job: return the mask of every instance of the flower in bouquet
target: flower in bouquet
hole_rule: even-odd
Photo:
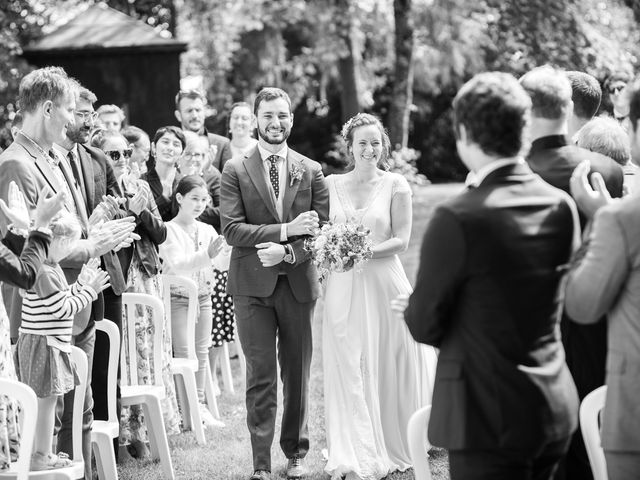
[[[305,247],[311,254],[312,260],[318,270],[320,280],[324,282],[331,272],[346,272],[354,268],[361,267],[363,263],[372,257],[372,243],[369,237],[371,231],[361,224],[351,221],[344,223],[327,222],[319,229],[314,236],[306,241]]]

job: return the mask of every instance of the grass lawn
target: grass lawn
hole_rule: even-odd
[[[244,379],[240,379],[238,362],[233,360],[235,394],[223,392],[218,401],[225,428],[206,431],[207,446],[198,446],[192,432],[187,432],[169,439],[176,479],[181,480],[247,479],[252,472],[250,441],[245,422],[244,389]],[[323,382],[320,314],[323,305],[321,301],[317,305],[314,326],[314,354],[311,369],[310,394],[310,413],[309,424],[311,447],[306,459],[311,473],[309,480],[329,479],[323,471],[325,462],[322,456],[322,449],[326,447],[324,428]],[[435,204],[460,190],[461,186],[456,184],[423,187],[414,194],[414,221],[410,248],[401,257],[410,280],[414,281],[419,258],[419,250],[425,226]],[[158,462],[133,460],[117,466],[121,480],[155,480],[163,477]],[[431,449],[431,467],[434,480],[449,480],[448,465],[446,452],[438,449]],[[286,461],[278,445],[280,419],[278,418],[272,454],[273,474],[284,478]],[[407,480],[415,478],[410,470],[404,473],[390,475],[389,480]],[[280,386],[278,413],[282,411]]]

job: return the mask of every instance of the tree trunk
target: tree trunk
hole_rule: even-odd
[[[336,20],[338,23],[338,32],[346,47],[343,55],[338,58],[338,68],[341,84],[341,97],[342,117],[343,123],[361,110],[361,82],[360,75],[361,51],[357,36],[355,25],[355,12],[352,4],[352,0],[337,0],[336,4],[337,10]]]
[[[394,0],[395,36],[395,69],[391,100],[387,124],[392,148],[407,147],[408,141],[410,111],[413,99],[413,54],[415,38],[413,20],[411,15],[412,5],[412,0]]]

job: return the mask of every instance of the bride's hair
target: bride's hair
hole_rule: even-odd
[[[382,156],[379,163],[379,166],[386,170],[388,167],[387,160],[389,156],[390,148],[390,140],[386,130],[379,119],[379,118],[371,114],[365,113],[358,113],[349,119],[342,127],[341,134],[349,150],[352,146],[354,133],[355,129],[363,126],[374,125],[378,128],[381,134],[382,144]],[[352,164],[352,159],[350,158],[348,163]]]

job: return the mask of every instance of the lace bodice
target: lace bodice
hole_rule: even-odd
[[[334,222],[342,222],[351,221],[362,224],[371,230],[371,238],[374,245],[382,242],[392,237],[391,204],[394,195],[401,192],[411,192],[410,186],[404,177],[399,174],[390,172],[384,172],[372,189],[363,207],[358,209],[354,207],[350,193],[345,184],[344,175],[331,175],[327,177],[330,195],[330,220]]]

